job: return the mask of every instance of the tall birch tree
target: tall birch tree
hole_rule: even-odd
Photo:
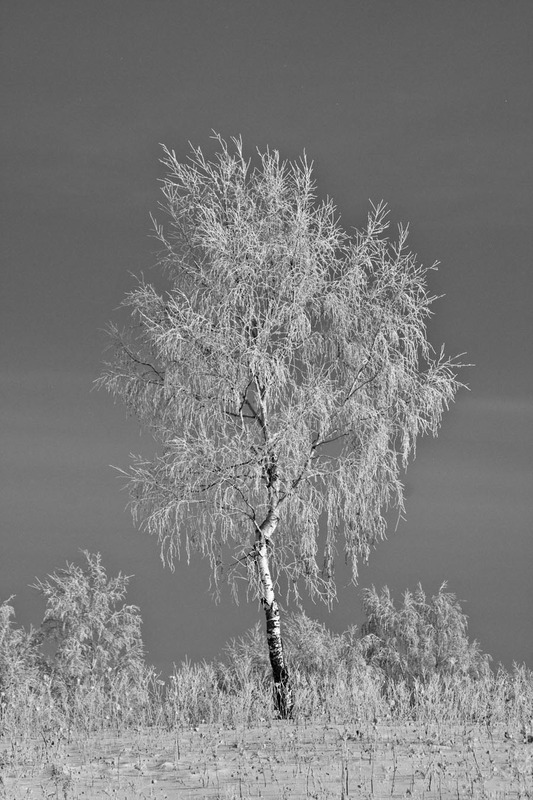
[[[415,450],[418,434],[437,433],[442,415],[458,388],[455,362],[431,349],[425,329],[434,297],[427,292],[428,268],[406,249],[407,228],[400,227],[394,239],[389,238],[386,205],[372,206],[363,231],[343,231],[331,200],[319,201],[306,156],[294,163],[283,161],[275,149],[257,153],[254,163],[246,158],[239,138],[229,145],[217,135],[218,153],[211,161],[196,147],[185,162],[164,147],[163,209],[168,218],[165,226],[153,221],[160,245],[158,287],[142,279],[123,301],[130,322],[125,329],[109,325],[113,354],[98,382],[124,403],[152,433],[160,448],[153,458],[134,457],[127,473],[134,521],[159,539],[163,558],[171,567],[184,549],[188,558],[194,547],[210,559],[216,586],[224,573],[235,583],[240,566],[263,606],[273,679],[275,707],[281,717],[291,716],[294,702],[280,633],[279,585],[298,595],[301,587],[329,601],[335,596],[334,564],[339,551],[349,561],[355,581],[358,563],[385,534],[387,509],[392,505],[403,510],[402,473]]]

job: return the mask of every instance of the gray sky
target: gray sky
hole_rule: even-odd
[[[320,191],[335,198],[345,226],[363,226],[370,200],[389,202],[393,222],[411,222],[411,245],[423,262],[442,262],[431,288],[447,296],[436,304],[430,335],[435,346],[444,341],[449,354],[466,351],[476,367],[464,371],[471,392],[463,391],[445,419],[439,439],[423,441],[407,476],[407,517],[360,571],[360,586],[388,584],[395,595],[420,581],[429,594],[447,579],[470,618],[470,632],[498,662],[533,661],[532,583],[533,537],[532,225],[533,7],[530,1],[334,0],[270,0],[174,0],[94,2],[25,0],[1,4],[1,21],[2,290],[1,373],[0,600],[14,593],[19,622],[38,624],[42,608],[27,584],[79,556],[79,548],[100,551],[109,570],[135,573],[129,600],[141,605],[150,660],[166,671],[173,659],[213,657],[229,637],[238,635],[261,617],[255,604],[214,606],[208,592],[208,564],[197,560],[172,574],[160,566],[157,544],[135,530],[124,508],[127,498],[108,464],[127,466],[128,455],[151,445],[107,394],[89,391],[102,361],[103,328],[137,274],[153,265],[155,243],[149,236],[149,211],[157,211],[160,141],[186,156],[188,140],[209,150],[212,128],[227,136],[242,134],[248,151],[268,144],[293,159],[304,149],[314,162]],[[362,619],[358,589],[346,585],[332,614],[317,606],[308,611],[338,631]]]

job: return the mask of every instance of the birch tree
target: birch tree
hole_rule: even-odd
[[[134,521],[160,541],[162,557],[171,567],[182,552],[197,550],[210,559],[215,586],[225,574],[233,584],[242,573],[262,604],[274,684],[275,707],[281,717],[291,716],[294,702],[280,633],[279,586],[298,596],[302,587],[330,602],[335,595],[334,565],[338,553],[348,561],[355,581],[358,564],[385,534],[387,508],[404,509],[401,478],[421,433],[437,434],[442,414],[457,391],[456,368],[460,365],[431,349],[425,328],[434,298],[427,289],[428,271],[407,248],[405,226],[390,239],[386,205],[372,206],[364,230],[348,232],[342,228],[331,200],[318,200],[309,161],[286,162],[274,150],[258,151],[253,161],[246,158],[239,138],[228,144],[217,135],[218,154],[210,160],[196,147],[185,162],[164,147],[162,191],[166,225],[153,221],[159,244],[157,286],[141,278],[122,303],[128,314],[127,328],[109,325],[113,355],[97,382],[125,404],[152,433],[159,446],[154,458],[134,457],[127,473]]]

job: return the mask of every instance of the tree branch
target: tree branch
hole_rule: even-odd
[[[120,342],[121,346],[124,351],[132,361],[141,366],[145,366],[154,372],[158,376],[160,384],[163,385],[164,383],[164,373],[159,372],[151,363],[143,361],[136,357],[129,349],[122,340]]]

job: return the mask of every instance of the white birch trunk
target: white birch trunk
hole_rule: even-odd
[[[268,558],[272,535],[278,525],[278,515],[274,511],[269,513],[267,517],[257,532],[256,545],[256,560],[263,592],[262,602],[266,618],[266,628],[269,656],[273,674],[274,688],[274,702],[276,710],[283,719],[290,718],[293,712],[294,700],[284,656],[283,644],[281,636],[280,615],[279,609],[275,596]]]

